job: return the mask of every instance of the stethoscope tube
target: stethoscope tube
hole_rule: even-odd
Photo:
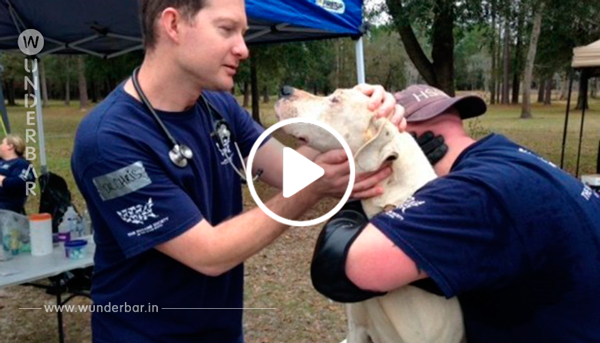
[[[136,67],[132,74],[132,79],[133,85],[140,98],[151,113],[160,127],[172,144],[173,146],[169,153],[170,160],[178,167],[183,168],[187,166],[189,160],[193,159],[193,152],[186,144],[179,144],[175,138],[171,134],[158,115],[147,98],[139,83],[138,76],[140,67]],[[220,135],[222,134],[231,137],[241,164],[242,170],[240,171],[236,166],[229,155],[222,153],[224,157],[245,184],[246,180],[246,166],[236,140],[223,117],[215,124],[214,132],[211,135],[215,141],[216,147],[220,150],[224,148],[224,142],[225,138]],[[212,119],[215,117],[215,111],[204,97],[200,96]],[[260,168],[252,181],[256,181],[264,171]]]
[[[188,164],[188,160],[193,159],[193,151],[189,147],[184,144],[179,144],[171,134],[162,121],[152,106],[149,100],[148,100],[139,83],[138,76],[140,67],[138,67],[133,70],[132,79],[133,85],[140,98],[152,114],[158,124],[171,142],[174,147],[169,152],[169,158],[175,165],[181,168],[185,168]]]

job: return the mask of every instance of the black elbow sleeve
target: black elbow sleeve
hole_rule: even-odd
[[[348,252],[351,245],[368,223],[368,220],[362,209],[359,201],[348,204],[330,220],[326,223],[319,236],[316,245],[311,266],[311,277],[313,285],[318,292],[335,301],[347,303],[363,301],[373,297],[386,294],[363,290],[356,286],[346,275],[345,266]]]

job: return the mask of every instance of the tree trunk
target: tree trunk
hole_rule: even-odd
[[[544,4],[542,1],[534,16],[533,26],[531,35],[531,39],[526,61],[523,88],[522,110],[520,118],[525,119],[532,117],[531,110],[530,96],[532,76],[533,69],[537,47],[538,39],[541,31],[542,13]]]
[[[590,69],[584,69],[581,73],[581,78],[580,83],[578,100],[576,108],[578,110],[582,110],[584,107],[586,110],[590,108],[589,107],[588,99],[585,95],[587,94],[588,90],[588,83],[589,77],[588,70]]]
[[[91,82],[91,99],[92,103],[97,103],[98,101],[97,93],[96,89],[97,89],[96,83],[94,79],[92,79]]]
[[[498,104],[500,103],[501,93],[501,83],[499,79],[500,77],[500,71],[498,67],[498,81],[496,87],[496,103]],[[498,65],[500,61],[500,60],[498,57]],[[498,49],[499,51],[501,50],[499,49]]]
[[[497,46],[496,53],[496,62],[497,60],[496,68],[496,78],[497,82],[496,87],[496,103],[499,104],[501,97],[501,76],[500,74],[501,70],[500,65],[501,67],[502,47],[502,41],[501,32],[502,30],[500,20],[498,20],[497,28],[498,38],[496,46]]]
[[[568,90],[568,83],[569,81],[568,76],[568,72],[565,72],[562,78],[560,100],[562,100],[566,99]]]
[[[40,82],[42,95],[42,105],[43,107],[47,107],[49,105],[48,98],[47,82],[44,63],[42,58],[41,57],[38,61],[40,70],[39,71]]]
[[[67,77],[65,85],[65,104],[66,106],[70,106],[70,80],[68,76]]]
[[[408,55],[411,60],[421,75],[427,83],[442,90],[452,97],[455,93],[454,84],[454,38],[453,34],[454,26],[454,3],[449,1],[441,0],[436,0],[434,7],[434,15],[432,39],[432,58],[433,62],[428,59],[416,37],[407,14],[402,7],[402,0],[386,0],[387,5],[394,20],[394,25],[399,33]]]
[[[454,73],[454,13],[455,7],[454,2],[443,0],[437,0],[434,9],[434,17],[432,47],[432,53],[433,65],[437,81],[436,87],[442,90],[451,96],[455,96]]]
[[[93,82],[93,97],[92,101],[95,103],[97,103],[101,97],[100,91],[100,87],[97,81]]]
[[[249,106],[250,93],[249,89],[249,85],[248,81],[244,81],[243,84],[243,107],[248,108]]]
[[[504,38],[504,44],[503,67],[502,94],[501,104],[509,104],[509,91],[510,59],[510,19],[508,14],[505,19]]]
[[[517,39],[513,68],[512,100],[512,104],[519,104],[520,85],[522,70],[522,62],[523,58],[522,55],[523,45],[522,38],[522,34],[524,23],[524,6],[522,5],[518,8],[518,13]]]
[[[268,88],[269,87],[265,86],[263,88],[263,103],[267,104],[268,103],[270,102],[269,91],[268,93]]]
[[[541,76],[538,82],[538,92],[537,103],[543,103],[544,101],[544,92],[545,78],[544,80]]]
[[[261,124],[260,117],[259,94],[258,86],[256,58],[257,58],[256,54],[252,54],[250,60],[251,87],[252,97],[252,117],[257,123]]]
[[[591,91],[591,98],[596,99],[598,98],[598,87],[599,83],[598,81],[598,77],[595,77],[593,81],[593,85]]]
[[[5,84],[4,90],[5,89],[6,89],[7,95],[7,101],[9,106],[16,106],[15,82],[14,79],[9,79]]]
[[[85,64],[82,56],[78,56],[78,81],[79,89],[80,105],[80,109],[83,110],[87,109],[88,104],[88,100],[87,85],[85,73]]]
[[[516,71],[513,75],[512,94],[512,104],[517,104],[519,103],[520,83],[520,76]]]
[[[552,79],[553,78],[548,78],[550,79],[547,79],[545,87],[544,104],[545,106],[549,106],[551,105]]]
[[[492,1],[491,4],[492,28],[493,35],[492,39],[491,48],[491,55],[492,59],[491,64],[490,93],[490,103],[495,105],[496,101],[496,81],[497,83],[496,76],[496,41],[496,1]]]

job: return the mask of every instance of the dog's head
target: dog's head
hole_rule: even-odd
[[[350,89],[339,89],[329,96],[322,97],[289,87],[284,87],[281,99],[275,104],[275,111],[278,119],[283,120],[293,118],[307,118],[319,121],[329,125],[339,133],[348,144],[354,156],[358,171],[364,172],[377,170],[386,160],[394,159],[398,157],[391,144],[398,131],[396,127],[384,118],[375,119],[375,112],[369,111],[368,106],[368,97],[358,90]],[[301,123],[284,126],[284,131],[289,134],[306,143],[311,147],[322,152],[342,147],[335,137],[323,129],[314,125]]]

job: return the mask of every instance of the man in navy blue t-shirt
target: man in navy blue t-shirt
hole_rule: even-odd
[[[485,113],[485,102],[475,97],[451,98],[439,90],[426,86],[412,86],[396,95],[399,103],[405,107],[408,130],[420,133],[430,131],[443,136],[449,148],[448,154],[433,167],[441,178],[431,181],[395,210],[375,216],[350,247],[347,257],[346,269],[347,277],[362,290],[384,292],[420,280],[415,284],[449,297],[458,297],[463,313],[468,343],[519,342],[600,342],[600,197],[588,187],[547,160],[499,135],[492,134],[478,141],[469,138],[462,125],[462,120]],[[378,260],[378,268],[368,264]]]
[[[173,145],[129,79],[116,89],[83,120],[78,129],[72,161],[73,175],[87,203],[95,231],[96,252],[92,296],[95,306],[92,320],[93,342],[209,342],[242,343],[243,262],[285,232],[288,227],[271,219],[258,208],[242,213],[241,179],[230,163],[241,169],[241,161],[231,139],[216,147],[211,135],[220,116],[227,122],[242,159],[246,157],[262,130],[229,94],[240,61],[249,56],[242,34],[248,29],[243,0],[170,1],[142,0],[140,4],[146,56],[137,76],[139,85],[156,114],[178,144],[187,145],[193,153],[186,166],[174,163],[170,155]],[[323,197],[342,195],[347,186],[336,181],[348,175],[345,152],[339,150],[312,157],[325,171],[326,175],[288,199],[278,194],[266,203],[272,211],[288,219],[297,218]],[[261,179],[269,184],[282,187],[282,146],[271,138],[257,151],[253,173],[262,168]],[[371,97],[371,105],[387,115],[392,114],[396,106],[394,98],[380,87],[364,86],[359,89]],[[389,168],[358,179],[353,196],[360,198],[378,195],[381,190],[374,185],[390,174]],[[303,154],[312,155],[305,148]]]

